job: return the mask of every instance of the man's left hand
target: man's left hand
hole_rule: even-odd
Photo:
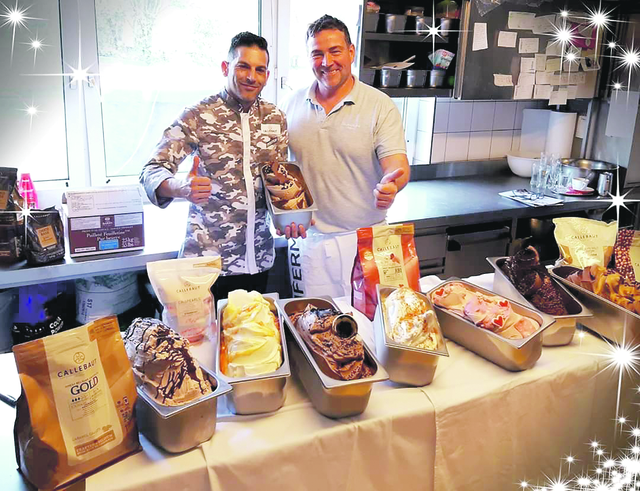
[[[373,192],[376,202],[376,208],[381,209],[388,209],[392,204],[399,189],[395,181],[403,176],[406,171],[402,168],[398,168],[382,177],[381,181],[377,185]]]

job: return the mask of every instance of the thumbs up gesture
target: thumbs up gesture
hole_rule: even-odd
[[[189,192],[185,198],[195,204],[201,205],[207,203],[212,190],[211,181],[208,177],[198,176],[198,169],[200,161],[199,157],[196,155],[193,159],[193,165],[190,171],[186,182]]]
[[[403,168],[399,168],[387,174],[385,174],[377,185],[373,192],[376,202],[376,208],[381,209],[388,209],[393,202],[398,191],[398,187],[395,181],[399,179],[405,174],[405,170]]]

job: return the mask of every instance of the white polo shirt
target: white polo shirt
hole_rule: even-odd
[[[390,98],[379,90],[362,83],[356,77],[354,86],[350,93],[327,114],[316,98],[316,81],[310,88],[296,91],[283,105],[289,131],[289,147],[292,159],[301,165],[305,179],[310,183],[318,209],[314,214],[316,230],[321,233],[342,233],[377,224],[385,220],[386,210],[376,209],[373,191],[383,175],[379,159],[397,154],[406,154],[405,138],[400,113]]]

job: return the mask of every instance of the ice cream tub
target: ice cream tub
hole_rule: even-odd
[[[244,415],[263,413],[276,411],[283,406],[286,394],[285,389],[287,378],[291,375],[288,353],[283,324],[276,307],[275,302],[280,296],[276,293],[262,295],[270,303],[272,311],[278,319],[279,329],[282,348],[282,363],[277,370],[262,375],[239,377],[230,377],[221,372],[220,359],[222,320],[222,315],[228,302],[224,299],[217,302],[217,310],[218,314],[217,323],[218,328],[216,348],[215,364],[217,377],[233,387],[233,392],[227,395],[227,406],[233,413]]]
[[[594,315],[569,292],[557,280],[552,279],[558,287],[563,297],[565,307],[569,313],[568,315],[558,316],[552,316],[555,320],[554,324],[545,330],[543,337],[543,346],[562,346],[571,343],[576,329],[577,322],[582,322],[582,318],[591,317]],[[486,259],[493,267],[495,271],[494,276],[493,288],[496,293],[514,301],[535,309],[537,308],[525,298],[510,281],[501,268],[506,258],[504,257],[491,257]]]
[[[434,305],[443,334],[449,339],[503,368],[510,371],[522,371],[533,367],[542,354],[542,336],[544,331],[555,322],[553,317],[518,303],[511,301],[511,307],[514,312],[520,315],[532,318],[540,324],[540,328],[533,334],[523,339],[508,339],[488,330],[475,325],[475,324],[455,313]],[[430,300],[432,293],[450,283],[457,282],[463,284],[473,291],[489,295],[496,295],[494,293],[462,280],[451,277],[426,293]]]
[[[264,165],[260,167],[260,171],[263,182],[267,207],[276,228],[283,232],[285,227],[294,223],[301,225],[308,229],[312,218],[312,212],[319,210],[315,204],[312,191],[309,185],[305,180],[302,174],[300,167],[294,162],[280,162],[286,170],[299,184],[306,198],[307,206],[301,209],[283,209],[273,203],[274,193],[268,189],[267,180],[265,176],[265,170],[269,165]],[[274,199],[278,200],[277,195]]]
[[[363,344],[365,357],[363,362],[368,365],[372,371],[372,375],[364,378],[351,380],[341,380],[329,376],[320,367],[308,346],[292,322],[291,317],[294,313],[303,311],[307,305],[322,309],[332,308],[340,312],[340,310],[330,297],[280,299],[276,303],[291,334],[289,341],[291,360],[312,403],[318,412],[330,418],[340,418],[361,414],[366,409],[374,383],[388,380],[388,374],[359,335],[355,334]]]
[[[592,317],[586,317],[579,320],[580,324],[608,339],[619,344],[640,344],[640,315],[630,311],[617,304],[567,280],[567,276],[580,270],[570,266],[561,266],[550,269],[550,274],[569,288],[576,296],[592,313]]]
[[[216,427],[218,398],[230,392],[233,388],[224,381],[219,379],[205,368],[201,367],[202,371],[208,378],[213,388],[212,392],[194,400],[178,406],[169,406],[158,403],[141,387],[137,387],[138,397],[136,403],[137,424],[140,432],[148,438],[154,444],[171,453],[177,453],[186,451],[208,440],[213,436]]]
[[[430,384],[434,377],[439,358],[443,356],[449,356],[440,326],[436,321],[439,340],[437,349],[433,351],[397,343],[389,338],[388,333],[389,316],[386,306],[386,298],[398,288],[377,285],[378,302],[374,322],[374,330],[376,345],[376,355],[389,374],[389,379],[394,382],[413,386],[424,386]],[[432,310],[434,310],[430,300],[424,294],[416,292]]]

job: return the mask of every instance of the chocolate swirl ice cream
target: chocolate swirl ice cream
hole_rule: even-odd
[[[272,163],[264,166],[263,171],[266,182],[266,186],[270,193],[273,205],[284,210],[294,210],[307,208],[308,204],[304,187],[295,176],[290,173],[282,163]]]
[[[355,336],[354,327],[346,316],[331,308],[327,309],[320,309],[308,304],[304,311],[293,314],[291,320],[307,345],[311,349],[318,364],[325,374],[340,380],[354,380],[374,375],[373,369],[366,363],[363,343]]]
[[[184,338],[158,320],[150,318],[136,318],[123,335],[126,350],[138,385],[143,387],[147,394],[160,404],[171,406],[176,406],[184,404],[212,392],[212,386],[191,354],[189,341]]]

